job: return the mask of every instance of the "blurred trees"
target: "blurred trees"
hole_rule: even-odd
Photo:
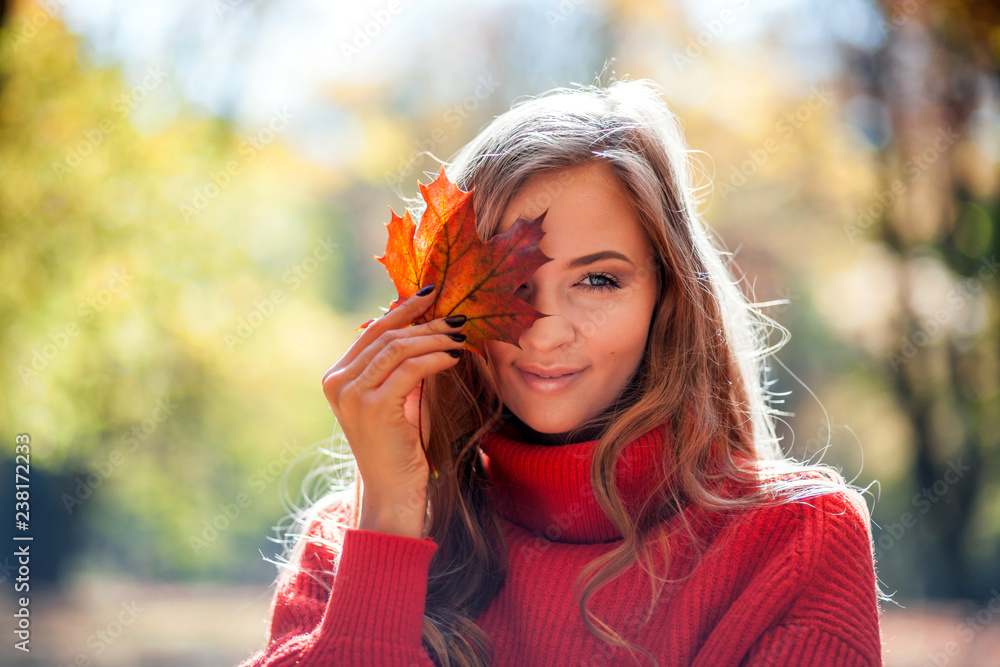
[[[864,486],[873,480],[874,534],[882,584],[902,601],[927,596],[985,599],[1000,580],[1000,282],[997,278],[1000,128],[1000,11],[994,2],[965,2],[795,3],[743,20],[744,2],[718,7],[639,1],[616,3],[614,54],[628,54],[631,74],[654,78],[675,96],[691,148],[707,152],[693,162],[706,189],[705,216],[733,252],[736,268],[747,277],[747,293],[756,300],[789,299],[767,311],[793,333],[779,357],[789,370],[776,368],[777,392],[790,392],[779,407],[795,414],[783,428],[786,449],[803,458],[819,455]],[[657,38],[645,37],[655,24]]]
[[[264,126],[248,131],[183,110],[164,64],[150,64],[129,80],[121,70],[81,67],[75,38],[39,6],[23,2],[0,34],[0,355],[0,416],[4,443],[23,431],[32,435],[34,470],[62,473],[57,517],[35,516],[35,529],[58,528],[69,517],[86,519],[89,557],[102,569],[122,568],[148,576],[269,570],[257,552],[268,526],[283,513],[278,493],[282,474],[294,458],[330,435],[331,423],[318,383],[322,373],[344,348],[360,315],[341,320],[329,312],[322,295],[329,287],[358,273],[351,263],[368,257],[357,250],[338,209],[318,195],[328,184],[284,150],[278,138],[286,121],[279,113]],[[288,481],[293,498],[303,471]]]
[[[907,528],[907,516],[919,518],[918,562],[927,596],[985,598],[1000,579],[1000,523],[997,470],[1000,465],[1000,248],[1000,197],[996,164],[1000,143],[976,114],[990,113],[1000,97],[1000,6],[973,0],[929,3],[885,1],[884,43],[874,54],[851,52],[853,80],[861,93],[873,99],[868,120],[875,128],[882,123],[888,139],[876,155],[879,181],[872,201],[846,230],[858,240],[871,239],[887,249],[895,270],[896,313],[891,348],[873,360],[886,365],[885,375],[912,427],[914,452],[911,476],[896,516],[883,514],[883,546],[897,540],[892,534]]]

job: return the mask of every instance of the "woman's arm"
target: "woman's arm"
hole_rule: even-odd
[[[433,666],[421,642],[429,565],[438,546],[430,539],[420,539],[424,525],[429,467],[422,445],[430,436],[430,414],[420,399],[423,380],[457,363],[465,336],[458,333],[466,318],[457,316],[410,326],[434,302],[432,285],[372,322],[323,378],[324,393],[349,444],[357,466],[362,493],[357,525],[346,522],[343,503],[331,513],[340,515],[340,526],[333,515],[312,523],[294,570],[280,578],[273,605],[271,626],[266,648],[246,662],[244,666],[323,665]]]
[[[804,523],[815,531],[803,530],[798,549],[815,563],[806,574],[804,587],[781,618],[761,635],[744,658],[742,665],[781,665],[804,664],[819,666],[876,666],[882,664],[877,590],[868,513],[862,497],[854,492],[840,492],[805,501],[812,506]]]
[[[314,523],[294,568],[280,577],[272,606],[271,623],[265,648],[245,661],[241,667],[275,667],[287,665],[388,666],[434,666],[421,644],[421,638],[428,567],[437,545],[429,539],[416,539],[366,530],[350,529],[337,530],[331,522],[320,519]],[[324,584],[332,586],[332,594]]]
[[[856,646],[845,642],[837,636],[812,625],[783,624],[772,628],[759,638],[740,665],[758,667],[796,665],[843,667],[868,667],[882,665],[881,655],[870,652],[859,652]]]

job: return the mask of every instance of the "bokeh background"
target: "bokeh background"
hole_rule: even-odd
[[[388,215],[452,154],[516,99],[576,82],[649,77],[661,84],[682,120],[698,171],[704,216],[729,248],[751,298],[779,302],[767,311],[793,334],[771,367],[789,417],[780,427],[787,449],[800,457],[821,456],[870,491],[879,576],[894,601],[884,605],[885,661],[891,665],[1000,665],[1000,5],[991,0],[624,0],[371,2],[26,0],[0,3],[0,438],[3,543],[12,545],[14,435],[31,436],[31,656],[13,649],[14,548],[0,548],[3,665],[232,665],[262,645],[273,576],[274,528],[294,502],[317,448],[328,446],[334,422],[320,390],[320,377],[354,338],[354,329],[395,296],[374,255],[384,248]]]

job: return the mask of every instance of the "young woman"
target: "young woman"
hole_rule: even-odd
[[[266,647],[246,665],[881,665],[877,588],[866,504],[833,470],[786,461],[778,448],[762,370],[769,320],[745,300],[697,215],[683,137],[658,88],[646,80],[560,91],[518,104],[495,120],[450,163],[447,175],[465,191],[473,188],[477,223],[484,240],[544,213],[541,249],[550,257],[515,294],[544,314],[521,337],[519,346],[488,340],[486,358],[463,350],[463,314],[411,326],[436,298],[433,285],[373,322],[323,378],[324,390],[353,455],[358,475],[351,487],[316,502],[278,584]],[[420,423],[433,471],[421,448]]]

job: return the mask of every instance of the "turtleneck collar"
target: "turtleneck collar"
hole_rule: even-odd
[[[499,514],[508,520],[553,541],[573,543],[596,543],[621,539],[621,535],[596,501],[590,481],[590,469],[598,440],[560,444],[530,444],[513,439],[514,433],[507,428],[483,436],[480,446],[485,454],[487,473],[494,484],[491,493]],[[625,447],[615,467],[616,485],[627,507],[634,517],[641,501],[652,492],[665,473],[661,469],[662,447],[671,445],[669,431],[664,425],[648,431]]]

